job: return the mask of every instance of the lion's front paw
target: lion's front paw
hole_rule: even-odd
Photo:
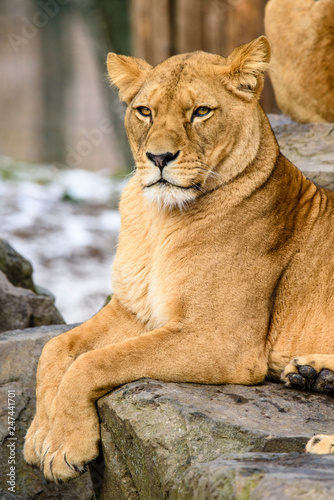
[[[46,478],[56,482],[66,482],[78,476],[86,470],[86,465],[94,459],[99,454],[99,442],[100,436],[98,419],[96,414],[95,418],[91,418],[76,422],[76,428],[65,421],[62,426],[61,422],[53,422],[51,429],[44,441],[41,459],[41,467]]]
[[[36,417],[35,417],[30,426],[27,432],[24,445],[24,455],[25,461],[29,464],[33,466],[39,467],[40,463],[40,459],[35,450],[34,443],[34,438],[35,434],[37,431],[37,421]]]
[[[299,389],[304,389],[311,390],[316,392],[334,395],[334,372],[327,368],[322,368],[321,364],[317,363],[316,356],[301,356],[295,358],[287,365],[282,374],[281,380],[285,382],[287,387],[293,387]]]
[[[334,453],[334,436],[332,435],[321,435],[321,434],[315,436],[309,440],[306,446],[306,452],[310,453],[321,454],[325,454]]]
[[[26,462],[34,467],[40,467],[41,459],[41,452],[43,443],[46,436],[48,432],[48,426],[46,421],[44,424],[40,423],[40,419],[35,416],[27,432],[25,440],[24,449],[24,457]]]

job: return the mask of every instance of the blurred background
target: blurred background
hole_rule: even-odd
[[[174,54],[201,49],[226,56],[238,45],[245,43],[264,33],[264,11],[266,0],[14,0],[0,0],[0,235],[33,262],[36,282],[54,292],[60,309],[68,322],[86,319],[101,306],[110,289],[109,271],[116,243],[119,226],[117,207],[120,192],[133,163],[123,126],[124,106],[118,102],[116,91],[109,86],[106,73],[106,59],[108,51],[143,57],[153,65]],[[261,102],[266,112],[276,111],[273,91],[267,78]]]
[[[106,56],[109,51],[142,57],[154,65],[171,55],[200,49],[227,56],[237,45],[247,42],[264,33],[263,21],[266,0],[14,0],[0,0],[0,107],[2,114],[0,125],[0,153],[11,157],[27,161],[48,162],[69,166],[97,170],[105,167],[116,173],[132,166],[122,124],[122,110],[106,80]],[[274,109],[273,95],[267,80],[263,101],[264,108],[268,113]]]

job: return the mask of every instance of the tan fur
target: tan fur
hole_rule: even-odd
[[[334,0],[270,0],[266,6],[265,17],[265,30],[272,48],[272,58],[269,72],[278,105],[283,112],[300,122],[334,121]]]
[[[306,448],[306,452],[310,453],[321,454],[327,454],[334,453],[334,437],[332,434],[331,436],[320,434],[318,435],[313,437],[307,444]]]
[[[115,387],[141,377],[183,382],[257,384],[267,376],[278,379],[288,361],[297,355],[334,354],[333,248],[334,194],[313,185],[281,154],[267,119],[258,102],[263,83],[263,73],[268,63],[270,50],[265,36],[236,49],[229,58],[198,52],[175,56],[153,68],[136,59],[109,54],[108,64],[111,80],[119,85],[120,95],[129,103],[125,123],[137,168],[123,194],[120,206],[121,229],[113,273],[113,299],[96,316],[80,326],[51,340],[44,349],[38,366],[37,385],[37,414],[27,434],[25,453],[27,462],[41,466],[47,479],[67,480],[78,475],[86,463],[98,454],[99,427],[94,401]],[[162,172],[147,155],[175,154],[179,155],[166,165]],[[198,107],[212,108],[204,116],[199,115]]]

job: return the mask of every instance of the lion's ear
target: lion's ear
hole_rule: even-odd
[[[263,75],[268,67],[270,59],[270,46],[266,36],[262,36],[247,44],[242,45],[236,48],[227,59],[228,67],[228,75],[231,82],[236,91],[250,98],[259,96],[263,87],[264,80]]]
[[[111,84],[115,85],[119,90],[119,95],[121,100],[129,103],[139,91],[142,86],[147,75],[148,70],[152,69],[152,66],[142,59],[128,56],[122,56],[109,52],[107,60],[107,66]]]

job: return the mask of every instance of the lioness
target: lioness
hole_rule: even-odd
[[[29,463],[40,466],[48,479],[65,481],[78,475],[98,453],[99,423],[95,405],[96,400],[115,387],[142,377],[209,384],[257,384],[267,377],[279,379],[283,369],[287,383],[322,387],[320,370],[334,366],[334,309],[334,195],[311,182],[281,154],[268,121],[258,102],[270,56],[270,47],[265,36],[235,49],[228,58],[201,52],[177,55],[154,67],[140,59],[108,54],[108,68],[111,80],[119,89],[121,99],[128,103],[125,123],[136,164],[136,171],[124,191],[120,205],[121,229],[113,273],[113,299],[99,313],[82,325],[51,340],[42,352],[37,375],[37,412],[26,438],[25,457]]]
[[[334,121],[334,0],[269,0],[266,6],[265,15],[265,31],[271,45],[272,54],[269,73],[274,89],[277,103],[281,110],[295,120],[301,122]]]

